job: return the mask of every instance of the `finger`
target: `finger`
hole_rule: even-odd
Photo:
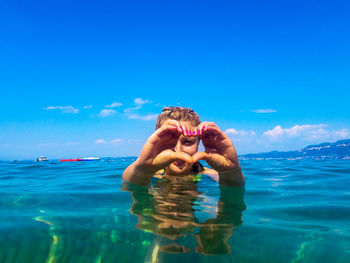
[[[177,161],[183,161],[188,163],[192,165],[193,163],[193,158],[189,155],[183,152],[175,152],[171,150],[164,150],[164,151],[157,155],[155,159],[153,161],[153,165],[158,168],[156,169],[161,169],[171,164],[172,162]]]
[[[203,122],[201,123],[197,126],[197,130],[198,128],[201,132],[207,125],[207,122]]]
[[[217,128],[218,130],[218,126],[213,122],[204,122],[203,125],[203,131],[205,131],[215,128]]]
[[[184,124],[183,127],[184,125],[184,131],[185,129],[184,136],[191,136],[191,132],[189,127],[187,127],[189,126]]]
[[[210,124],[202,131],[202,135],[214,135],[218,137],[218,139],[222,140],[228,138],[226,134],[217,127],[218,126],[214,124]]]
[[[179,127],[180,127],[181,134],[184,136],[186,136],[186,127],[182,124],[180,123]]]
[[[213,122],[208,122],[207,126],[210,127],[214,127],[218,128],[218,126]]]
[[[193,132],[192,127],[188,126],[187,125],[188,136],[191,137],[193,136]]]
[[[198,160],[203,160],[208,161],[206,160],[210,159],[209,154],[204,152],[198,152],[196,153],[192,156],[193,160],[194,163],[200,161]]]
[[[183,136],[188,136],[188,130],[187,132],[186,127],[184,127],[183,134],[182,132]]]
[[[172,152],[170,155],[170,162],[167,164],[169,164],[174,161],[184,161],[190,164],[194,163],[193,162],[193,158],[189,154],[182,152]]]
[[[181,132],[183,136],[190,136],[191,134],[189,129],[186,125],[182,124],[181,125],[181,131],[183,132]]]
[[[208,128],[209,127],[217,127],[215,123],[214,122],[210,122],[204,121],[206,122],[199,123],[201,124],[197,126],[200,131],[201,135],[204,130],[205,132]]]
[[[168,120],[156,131],[157,133],[157,135],[162,136],[168,132],[169,131],[173,131],[178,133],[181,134],[181,130],[179,122],[178,122],[174,120]]]
[[[180,125],[180,129],[182,134],[184,134],[184,130],[185,132],[183,125]]]
[[[229,165],[228,160],[223,156],[219,154],[214,154],[203,152],[198,152],[192,156],[193,160],[193,162],[197,162],[200,160],[204,160],[214,169],[218,171],[223,170],[230,166]]]
[[[191,135],[192,137],[196,136],[196,133],[195,128],[192,128],[191,131]]]
[[[171,125],[172,126],[179,126],[179,122],[175,120],[169,119],[170,120],[166,120],[162,125],[160,128],[162,127]]]

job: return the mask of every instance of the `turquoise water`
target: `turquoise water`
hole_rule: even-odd
[[[140,187],[121,183],[121,173],[132,162],[133,158],[119,158],[93,162],[60,163],[54,161],[46,163],[0,163],[0,262],[85,262],[256,262],[349,262],[350,252],[350,160],[241,160],[246,178],[246,189],[221,187],[205,175],[190,181],[163,181],[155,179],[150,187]]]

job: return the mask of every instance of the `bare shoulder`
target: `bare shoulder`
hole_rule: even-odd
[[[213,169],[207,168],[205,168],[201,173],[201,174],[205,174],[209,176],[214,180],[217,182],[219,181],[219,176],[217,171]]]

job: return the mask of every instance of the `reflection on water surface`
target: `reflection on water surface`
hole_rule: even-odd
[[[228,241],[233,233],[234,229],[242,224],[242,212],[245,208],[244,199],[244,188],[232,187],[219,187],[220,193],[217,200],[205,196],[198,190],[197,181],[192,180],[192,176],[184,178],[182,177],[176,178],[166,177],[162,180],[158,180],[150,187],[145,187],[124,183],[122,190],[130,192],[133,202],[129,211],[137,217],[137,228],[157,235],[154,246],[163,252],[176,253],[186,253],[192,250],[199,253],[214,255],[231,253],[231,248]],[[196,241],[196,248],[191,248],[181,243],[186,236],[190,236]],[[203,220],[201,220],[195,215],[200,213]]]

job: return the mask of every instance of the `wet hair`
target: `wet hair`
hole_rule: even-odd
[[[192,169],[192,173],[196,173],[195,174],[203,171],[204,170],[203,165],[199,162],[197,162],[193,164]]]
[[[201,123],[200,118],[197,113],[192,110],[193,109],[182,107],[165,107],[162,112],[158,117],[156,125],[156,129],[157,129],[162,126],[162,125],[166,120],[170,119],[178,121],[188,122],[194,125],[195,126],[199,125]]]

